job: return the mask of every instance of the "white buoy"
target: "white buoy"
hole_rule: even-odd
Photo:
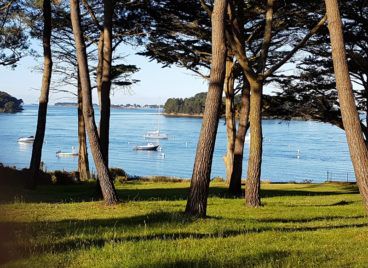
[[[300,150],[298,148],[296,157],[299,159],[300,157]]]

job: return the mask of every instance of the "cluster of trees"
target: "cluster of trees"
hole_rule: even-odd
[[[260,178],[262,163],[262,115],[275,113],[286,118],[301,116],[332,123],[345,129],[358,185],[368,209],[368,181],[367,120],[360,121],[358,111],[367,114],[368,56],[367,28],[368,0],[343,1],[341,8],[345,29],[344,33],[337,0],[313,1],[286,0],[282,1],[272,0],[159,0],[108,1],[104,0],[72,0],[68,3],[48,0],[30,1],[22,0],[0,1],[1,23],[0,64],[13,65],[27,51],[28,43],[24,30],[29,28],[30,38],[42,38],[44,62],[38,121],[30,168],[34,175],[29,184],[30,189],[35,187],[39,168],[46,122],[47,107],[52,73],[58,73],[62,84],[75,84],[78,100],[78,132],[80,144],[79,172],[88,178],[88,158],[86,148],[86,132],[89,141],[102,195],[107,204],[115,204],[118,200],[108,169],[110,95],[113,86],[128,86],[137,81],[128,77],[139,69],[135,66],[121,64],[121,57],[114,52],[120,44],[131,43],[142,48],[139,53],[166,66],[175,65],[192,71],[209,82],[208,93],[184,100],[172,99],[165,104],[165,112],[204,113],[185,213],[201,217],[206,217],[207,200],[213,154],[219,120],[223,107],[222,101],[225,94],[225,112],[227,135],[227,152],[224,158],[229,191],[236,195],[241,194],[241,185],[244,139],[249,128],[251,136],[248,165],[246,173],[245,202],[248,206],[257,207],[261,205],[260,190]],[[98,126],[95,122],[91,94],[93,88],[97,89],[101,117]],[[280,88],[277,97],[265,97],[262,90],[271,84]],[[298,70],[292,73],[285,68],[286,63],[292,63]],[[19,38],[13,40],[7,37],[14,30]],[[354,81],[354,91],[350,78]]]
[[[5,92],[0,91],[0,112],[9,113],[14,113],[19,112],[23,110],[22,103],[23,105],[23,101],[22,99],[18,99],[12,96]]]
[[[199,93],[194,96],[189,98],[181,99],[183,98],[170,98],[165,102],[164,109],[164,113],[171,114],[181,114],[198,115],[203,114],[204,110],[207,93]]]
[[[308,103],[307,101],[300,102],[295,95],[290,95],[284,96],[285,92],[270,96],[266,94],[263,96],[262,107],[262,116],[265,118],[277,118],[285,120],[297,119],[314,120],[318,120],[314,115],[312,108],[312,103]],[[195,95],[195,96],[188,98],[170,98],[165,102],[164,109],[164,113],[169,114],[198,115],[203,115],[207,93],[203,92]],[[242,106],[241,101],[241,95],[234,95],[233,107],[236,118],[239,118]],[[220,112],[221,116],[225,115],[226,98],[223,98]],[[311,100],[315,100],[312,97]]]
[[[228,152],[225,159],[230,186],[230,190],[236,192],[240,191],[240,181],[237,175],[241,170],[242,148],[244,144],[244,135],[249,125],[251,135],[245,196],[247,206],[257,207],[261,205],[260,194],[260,176],[262,160],[262,127],[261,123],[263,88],[269,82],[291,79],[284,76],[277,77],[276,71],[292,58],[298,50],[305,47],[308,42],[324,25],[328,18],[329,43],[316,43],[321,47],[328,47],[327,51],[332,53],[332,61],[336,78],[336,84],[341,115],[342,125],[345,129],[358,185],[367,209],[368,165],[368,153],[363,132],[365,125],[361,123],[357,109],[346,57],[342,28],[342,21],[340,16],[338,2],[334,0],[325,0],[326,15],[317,15],[322,9],[313,0],[306,5],[299,4],[287,5],[288,11],[278,1],[268,0],[261,4],[262,18],[256,22],[262,21],[261,25],[249,34],[244,34],[244,29],[251,25],[248,20],[244,25],[244,16],[257,16],[257,12],[251,4],[252,9],[245,13],[245,6],[243,1],[215,1],[214,9],[202,1],[204,7],[212,17],[212,61],[209,92],[206,103],[202,128],[199,141],[189,197],[186,209],[187,213],[202,216],[206,216],[207,197],[209,181],[209,175],[207,171],[211,165],[212,157],[208,157],[208,153],[212,154],[214,145],[211,140],[217,137],[213,128],[217,128],[220,103],[219,92],[224,90],[227,99],[226,106],[226,112],[228,139]],[[243,109],[241,113],[237,133],[234,116],[234,82],[236,78],[236,71],[239,67],[241,69]],[[312,18],[320,18],[318,22],[308,31],[303,35],[303,25]],[[362,14],[367,12],[367,1],[362,5],[356,2]],[[284,14],[289,14],[290,21],[283,18]],[[256,39],[257,33],[259,39],[254,45],[251,39]],[[294,46],[290,36],[297,40]],[[319,85],[319,92],[326,90]],[[223,14],[227,14],[229,20],[223,18]],[[237,144],[241,144],[240,151],[237,150]],[[314,65],[314,70],[319,70],[318,65]],[[308,8],[316,4],[313,10]],[[359,21],[354,25],[359,28]],[[292,33],[294,29],[298,29],[296,33]],[[359,46],[365,46],[363,41]]]

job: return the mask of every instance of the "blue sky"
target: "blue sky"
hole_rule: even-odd
[[[132,86],[130,90],[114,90],[111,98],[112,104],[126,104],[130,103],[145,104],[153,104],[164,103],[169,97],[189,97],[199,92],[207,91],[207,82],[193,73],[184,69],[173,66],[169,68],[164,68],[155,62],[150,62],[144,57],[135,55],[135,51],[128,47],[121,47],[119,52],[127,56],[125,64],[136,64],[141,70],[133,76],[141,81]],[[13,70],[9,68],[0,67],[0,91],[5,91],[18,98],[22,98],[26,104],[34,103],[38,103],[39,91],[42,77],[42,73],[38,69],[42,64],[42,58],[37,60],[32,57],[26,57],[19,62],[17,68]],[[75,102],[75,98],[71,94],[50,92],[50,103],[61,102]],[[97,103],[95,93],[93,102]]]

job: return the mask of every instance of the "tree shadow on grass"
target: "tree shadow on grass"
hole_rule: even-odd
[[[287,196],[291,197],[296,196],[326,196],[337,195],[358,194],[359,192],[358,188],[352,187],[348,189],[343,189],[340,191],[309,191],[305,189],[301,190],[297,189],[283,190],[285,189],[261,189],[261,196],[262,198],[275,197],[282,197]]]
[[[260,265],[271,267],[275,267],[271,265],[275,263],[275,266],[280,267],[286,258],[288,258],[292,253],[285,251],[272,250],[272,251],[261,252],[257,254],[248,255],[244,254],[244,256],[238,257],[234,257],[230,254],[226,261],[222,262],[208,258],[203,258],[196,260],[183,260],[167,261],[163,260],[159,262],[154,263],[143,264],[136,266],[140,268],[157,267],[169,268],[167,267],[254,267]]]
[[[79,183],[81,184],[61,185],[42,185],[38,186],[36,190],[28,190],[21,186],[14,187],[8,186],[0,186],[0,203],[8,203],[19,202],[30,203],[34,202],[39,203],[39,202],[46,203],[67,203],[74,202],[95,201],[100,199],[96,191],[96,183]]]
[[[103,247],[107,244],[115,243],[136,242],[142,242],[155,240],[164,241],[173,241],[183,239],[218,239],[250,234],[268,232],[280,232],[284,233],[293,232],[310,232],[314,231],[353,228],[359,228],[368,227],[368,223],[347,224],[343,223],[334,223],[327,226],[284,226],[278,227],[253,224],[252,227],[246,227],[233,229],[229,229],[207,232],[193,231],[189,232],[177,227],[184,226],[197,220],[181,213],[175,212],[170,213],[166,212],[158,212],[130,217],[120,218],[81,220],[66,220],[51,222],[10,222],[1,224],[0,229],[4,229],[4,226],[8,231],[8,237],[0,242],[0,247],[3,253],[8,253],[6,258],[0,259],[3,263],[12,260],[36,255],[46,253],[59,253],[96,247]],[[24,241],[34,241],[39,234],[41,229],[43,233],[56,233],[57,235],[45,243],[37,243],[27,244],[27,242],[17,241],[17,245],[10,248],[6,246],[8,241],[15,240],[15,234],[19,235],[24,233],[24,237],[31,237],[32,239]],[[309,219],[293,220],[278,219],[262,220],[255,220],[261,223],[308,223],[309,221],[326,220],[326,218],[317,217]],[[332,216],[327,218],[331,220],[346,219],[356,219],[364,217],[362,216],[344,217]],[[172,228],[173,230],[158,229],[152,233],[152,226],[167,224],[168,228]],[[129,235],[127,228],[135,228],[134,233]],[[215,220],[221,220],[221,218],[212,217]],[[111,234],[106,236],[106,232]],[[100,235],[95,236],[100,232]]]
[[[60,203],[85,202],[101,200],[96,191],[96,187],[94,183],[85,183],[74,185],[63,185],[41,186],[35,191],[20,189],[16,189],[0,188],[0,202],[3,203],[23,202],[28,203],[33,202]],[[117,193],[121,201],[125,202],[132,201],[170,201],[187,200],[188,188],[179,187],[175,188],[157,188],[139,189],[125,188],[121,188],[117,189]],[[359,192],[355,190],[347,191],[322,191],[320,192],[304,190],[290,190],[268,189],[261,189],[261,198],[273,197],[302,196],[323,196],[338,195],[355,194]],[[231,199],[244,197],[234,196],[229,194],[226,187],[210,187],[209,193],[209,197],[215,197]]]
[[[58,185],[40,186],[34,191],[25,189],[21,187],[15,188],[6,187],[0,188],[0,202],[3,203],[23,202],[28,203],[32,202],[61,203],[84,202],[101,200],[96,191],[96,183],[81,183],[74,185]],[[122,202],[133,201],[168,201],[187,200],[189,187],[165,188],[156,188],[138,189],[126,188],[118,188],[116,191],[119,197]],[[228,196],[226,187],[211,187],[209,193],[209,197],[234,198],[229,196]]]
[[[305,218],[298,218],[300,219],[292,218],[274,218],[258,219],[255,221],[262,223],[307,223],[316,221],[320,221],[345,220],[362,219],[366,218],[365,216],[361,215],[358,215],[354,216],[321,216]]]
[[[133,189],[125,188],[117,189],[117,192],[122,201],[141,201],[162,200],[170,201],[181,200],[187,200],[189,190],[189,186],[184,188],[182,187],[180,188],[161,188],[139,189]],[[210,187],[208,197],[232,198],[234,197],[229,196],[226,188],[222,187]]]

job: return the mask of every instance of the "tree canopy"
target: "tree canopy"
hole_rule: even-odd
[[[22,107],[23,101],[22,99],[18,99],[5,92],[0,91],[0,112],[9,113],[13,113],[22,111],[23,109]]]

